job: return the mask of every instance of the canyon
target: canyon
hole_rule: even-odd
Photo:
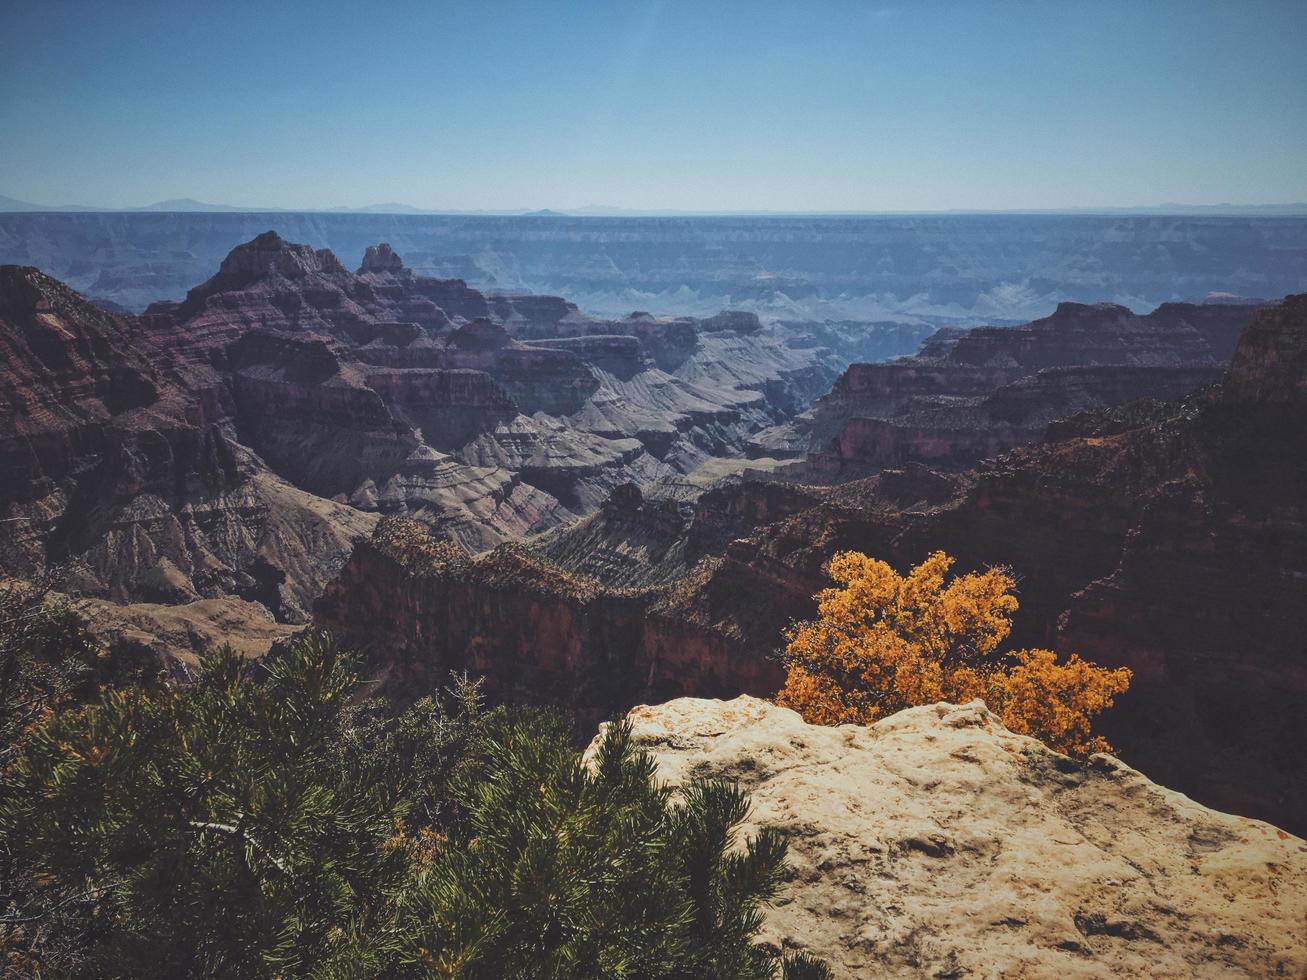
[[[180,300],[154,303],[141,315],[111,313],[33,267],[0,268],[0,337],[6,365],[0,448],[0,552],[7,575],[31,576],[60,565],[70,593],[122,603],[174,604],[230,598],[260,602],[281,622],[301,623],[354,542],[369,533],[383,513],[415,516],[436,534],[474,552],[589,514],[620,484],[681,477],[715,456],[737,454],[750,433],[788,416],[827,388],[837,368],[828,351],[786,348],[749,313],[701,319],[634,315],[618,321],[598,321],[555,297],[487,296],[459,281],[414,276],[389,246],[369,247],[358,272],[350,273],[331,252],[292,244],[269,231],[232,250],[215,274]]]
[[[1040,645],[1135,671],[1132,688],[1102,726],[1125,760],[1201,802],[1301,830],[1307,772],[1299,749],[1307,740],[1299,707],[1307,691],[1300,639],[1307,634],[1307,497],[1307,443],[1307,297],[1297,295],[1264,310],[1243,330],[1222,381],[1176,401],[1146,399],[1078,414],[1049,425],[1043,439],[957,472],[940,472],[915,463],[832,486],[780,482],[763,474],[727,482],[688,502],[620,487],[597,514],[539,538],[518,560],[532,568],[531,576],[508,575],[501,558],[476,558],[458,581],[473,629],[468,650],[488,643],[500,652],[478,663],[496,684],[513,684],[522,657],[534,662],[566,635],[574,658],[535,685],[545,698],[577,670],[621,680],[616,686],[568,693],[569,702],[596,714],[633,699],[650,702],[681,695],[773,694],[782,679],[776,652],[785,625],[816,613],[812,595],[827,584],[822,566],[837,550],[858,550],[906,567],[939,548],[957,557],[962,570],[1007,565],[1018,573],[1021,605],[1013,638],[1017,646]],[[449,629],[450,586],[406,571],[391,588],[362,599],[377,574],[356,552],[319,607],[318,621],[334,628],[376,620],[396,594],[429,611],[375,639],[405,664],[426,639]],[[514,638],[515,623],[573,618],[580,609],[585,628],[534,627],[525,641]],[[680,662],[665,670],[668,633],[678,635]],[[566,599],[549,591],[566,576],[574,592]],[[457,649],[442,669],[463,665]]]
[[[1013,327],[946,328],[925,340],[919,353],[875,364],[855,363],[844,372],[830,393],[792,421],[761,432],[750,441],[749,451],[756,456],[807,456],[809,479],[841,483],[894,466],[917,462],[944,469],[961,469],[1013,447],[1036,441],[1051,423],[1082,411],[1148,398],[1172,400],[1220,379],[1241,330],[1252,318],[1257,305],[1168,303],[1141,317],[1118,305],[1061,303],[1051,316]]]
[[[188,664],[225,628],[252,655],[312,622],[366,652],[381,690],[404,700],[433,689],[454,669],[480,674],[494,699],[558,702],[589,723],[643,700],[774,693],[783,678],[775,653],[786,624],[812,615],[826,560],[838,550],[857,549],[904,566],[942,548],[967,569],[1006,564],[1022,582],[1016,639],[1135,671],[1134,687],[1103,725],[1125,760],[1204,803],[1301,829],[1304,666],[1304,394],[1307,301],[1167,303],[1144,315],[1118,305],[1065,302],[1031,323],[936,330],[915,356],[846,366],[840,355],[746,309],[701,316],[595,316],[556,296],[478,290],[464,281],[417,274],[389,244],[370,244],[351,273],[331,251],[289,242],[269,230],[234,248],[202,284],[136,314],[109,311],[33,267],[0,268],[0,338],[6,363],[0,421],[0,561],[7,576],[32,577],[57,566],[63,589],[114,631]]]
[[[414,980],[1307,979],[1307,0],[1242,3],[472,3],[336,4],[8,3],[0,20],[0,979],[86,977]]]

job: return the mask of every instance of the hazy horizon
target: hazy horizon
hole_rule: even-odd
[[[54,205],[43,202],[21,201],[0,193],[0,213],[23,212],[21,205],[30,205],[33,212],[74,213],[261,213],[325,213],[409,215],[496,216],[637,217],[868,217],[978,215],[1073,215],[1080,214],[1186,216],[1197,214],[1241,216],[1307,215],[1307,202],[1292,201],[1237,204],[1229,202],[1198,204],[1184,202],[1076,207],[981,209],[963,208],[927,210],[696,210],[627,208],[596,204],[575,208],[528,207],[472,209],[427,209],[400,202],[291,208],[274,205],[238,205],[187,198],[169,199],[136,206],[114,207],[75,202]]]
[[[0,12],[0,123],[8,134],[3,194],[46,207],[77,205],[126,210],[181,197],[253,209],[316,210],[391,202],[441,212],[604,209],[645,213],[924,213],[1244,206],[1307,200],[1307,6],[1297,2],[1124,4],[828,3],[817,8],[772,2],[695,5],[659,0],[628,4],[396,4],[368,17],[353,3],[228,4],[214,10],[162,3],[49,5],[18,0]]]

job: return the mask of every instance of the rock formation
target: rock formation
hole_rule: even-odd
[[[1305,831],[1307,763],[1302,705],[1307,693],[1301,636],[1307,635],[1307,497],[1307,399],[1304,394],[1307,297],[1293,297],[1261,314],[1243,334],[1225,381],[1177,402],[1142,401],[1054,423],[1043,442],[991,459],[964,473],[938,473],[916,463],[835,487],[804,487],[747,480],[720,486],[691,503],[622,490],[594,516],[538,540],[541,555],[611,591],[657,584],[673,596],[681,621],[728,642],[737,691],[765,695],[778,674],[773,657],[786,623],[815,615],[812,594],[827,585],[822,566],[837,550],[860,550],[906,568],[938,548],[954,554],[964,570],[1007,564],[1018,574],[1021,606],[1013,639],[1017,646],[1041,645],[1135,671],[1133,686],[1104,721],[1105,733],[1128,762],[1208,804]]]
[[[788,348],[753,316],[590,318],[555,296],[488,295],[408,271],[392,250],[377,248],[351,273],[331,254],[266,234],[232,251],[215,275],[181,301],[133,318],[104,311],[32,268],[0,270],[0,559],[8,575],[63,565],[71,593],[121,603],[184,604],[230,597],[262,604],[282,625],[314,618],[351,638],[367,640],[390,671],[420,685],[459,665],[488,673],[505,693],[571,700],[592,713],[627,706],[639,697],[772,692],[780,674],[773,656],[783,625],[810,615],[823,564],[835,550],[854,548],[906,565],[941,547],[967,568],[1006,563],[1018,571],[1023,595],[1017,638],[1135,669],[1135,685],[1105,725],[1124,758],[1203,801],[1303,829],[1307,303],[1301,296],[1259,315],[1220,386],[1175,402],[1140,401],[1049,423],[1040,443],[945,476],[914,461],[953,464],[933,443],[944,423],[912,436],[922,449],[901,465],[893,445],[873,421],[848,428],[849,456],[886,438],[874,477],[822,488],[761,481],[756,474],[721,485],[693,483],[799,405],[828,370],[822,354]],[[1229,341],[1236,305],[1164,307],[1143,318],[1117,308],[1066,307],[1026,328],[936,336],[912,362],[851,368],[812,419],[839,401],[909,406],[946,420],[980,405],[1028,434],[1098,392],[1123,399],[1157,380],[1149,371],[1189,384],[1210,367],[1189,362]],[[383,515],[416,518],[432,538],[446,540],[429,570],[397,553],[394,536],[365,541]],[[539,545],[476,552],[591,516]],[[967,454],[994,452],[999,443],[968,444]]]
[[[70,600],[73,607],[84,620],[92,634],[103,642],[126,641],[138,644],[152,651],[169,666],[171,676],[184,681],[197,668],[203,655],[225,644],[247,658],[264,656],[274,644],[285,641],[301,631],[303,626],[277,622],[263,603],[231,596],[198,599],[185,603],[118,603],[104,599],[84,597]]]
[[[694,321],[639,320],[640,331],[589,318],[561,298],[513,295],[485,296],[462,283],[416,277],[388,245],[370,248],[357,275],[347,272],[331,253],[289,243],[270,231],[233,250],[214,277],[189,292],[183,303],[152,306],[145,321],[169,365],[192,388],[217,388],[229,393],[236,432],[280,475],[315,495],[341,498],[363,509],[410,514],[452,533],[473,551],[540,530],[591,511],[620,482],[649,482],[664,470],[688,472],[709,456],[737,453],[750,433],[803,406],[832,376],[820,352],[795,352],[762,333],[755,317],[712,320],[701,339]],[[674,375],[662,369],[645,347],[667,332],[686,348]],[[738,359],[748,368],[720,365]]]
[[[762,938],[779,947],[808,950],[825,958],[837,977],[1043,976],[1232,977],[1301,976],[1307,969],[1307,843],[1265,823],[1209,810],[1105,754],[1080,763],[1006,730],[981,702],[930,705],[894,714],[871,726],[811,727],[792,711],[747,696],[724,702],[687,698],[630,711],[637,744],[653,755],[661,778],[679,786],[692,777],[731,778],[751,793],[752,811],[742,834],[770,825],[786,832],[793,874],[777,904],[767,912]]]
[[[570,572],[591,576],[611,587],[638,587],[671,582],[688,574],[701,560],[722,555],[731,542],[761,527],[813,507],[825,493],[822,489],[756,479],[728,480],[700,494],[692,501],[659,494],[644,495],[634,484],[617,488],[602,506],[599,513],[534,539],[531,546]]]
[[[1118,305],[1061,303],[1052,316],[1016,327],[980,327],[965,331],[947,329],[927,339],[918,355],[878,364],[850,365],[829,394],[792,422],[758,433],[749,448],[756,455],[808,455],[808,479],[838,482],[913,462],[961,470],[989,456],[1038,439],[1050,423],[1087,409],[1116,405],[1142,398],[1175,399],[1220,378],[1241,329],[1252,319],[1256,306],[1167,303],[1141,317]]]
[[[562,704],[593,721],[641,699],[675,697],[689,692],[732,693],[741,686],[758,692],[773,690],[781,680],[777,663],[755,657],[732,636],[715,630],[700,605],[687,606],[674,588],[630,590],[605,587],[590,577],[571,573],[520,545],[505,545],[471,558],[451,544],[434,539],[416,522],[394,519],[383,522],[370,540],[358,544],[347,563],[316,604],[315,625],[329,630],[344,642],[370,651],[372,666],[385,691],[400,698],[442,685],[452,669],[484,677],[488,693],[497,700]]]
[[[471,552],[530,535],[595,511],[614,487],[692,471],[714,454],[737,454],[751,433],[785,418],[823,390],[835,373],[824,351],[790,351],[749,315],[704,321],[642,319],[628,330],[588,317],[561,298],[515,295],[487,296],[461,282],[415,276],[388,245],[370,247],[357,274],[332,255],[266,232],[231,250],[216,273],[177,302],[157,302],[142,316],[110,313],[33,268],[0,268],[0,337],[6,385],[0,393],[0,552],[6,573],[26,576],[51,565],[66,566],[69,591],[121,603],[187,603],[230,596],[263,603],[280,622],[304,622],[311,604],[359,538],[371,532],[381,514],[410,515]],[[747,367],[714,364],[729,357],[747,361]]]
[[[302,622],[312,600],[338,568],[355,537],[367,534],[377,518],[301,491],[275,475],[219,421],[221,398],[179,386],[160,365],[139,322],[102,312],[65,286],[32,269],[0,268],[0,338],[6,383],[0,392],[0,557],[6,574],[23,576],[53,565],[65,566],[66,587],[80,594],[127,601],[178,603],[222,596],[244,596],[262,602],[280,618]]]
[[[731,544],[705,589],[767,595],[766,601],[746,605],[733,624],[761,656],[787,619],[812,615],[811,593],[823,585],[821,565],[834,551],[851,547],[907,566],[936,548],[951,552],[968,569],[1000,564],[1016,569],[1022,586],[1017,643],[1049,645],[1110,666],[1129,666],[1136,672],[1131,690],[1105,721],[1106,732],[1126,760],[1203,802],[1303,830],[1307,763],[1299,749],[1307,740],[1300,706],[1307,693],[1302,637],[1307,634],[1307,402],[1304,392],[1307,297],[1297,296],[1261,313],[1243,334],[1223,384],[1175,403],[1142,402],[1053,424],[1044,443],[991,460],[935,490],[894,471],[836,489],[814,506]]]

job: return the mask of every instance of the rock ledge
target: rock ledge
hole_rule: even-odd
[[[725,701],[686,698],[630,711],[639,745],[657,758],[660,776],[676,785],[692,776],[733,777],[753,793],[752,826],[777,825],[789,835],[794,878],[768,916],[764,939],[824,955],[839,977],[1303,976],[1307,971],[1307,843],[1267,824],[1209,810],[1104,754],[1081,764],[1006,730],[981,701],[959,706],[942,703],[901,712],[869,728],[809,726],[794,712],[752,697]]]

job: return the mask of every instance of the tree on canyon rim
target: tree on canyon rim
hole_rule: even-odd
[[[1000,652],[1018,605],[1012,573],[1002,568],[947,578],[955,559],[937,551],[903,577],[883,561],[852,551],[834,555],[826,570],[838,586],[818,592],[819,618],[792,626],[786,633],[786,681],[776,700],[815,724],[868,724],[905,708],[942,701],[960,703],[981,697],[1011,731],[1039,738],[1056,751],[1081,757],[1111,748],[1104,738],[1092,734],[1092,720],[1128,688],[1132,672],[1102,668],[1073,655],[1060,664],[1052,651],[1041,649]]]

